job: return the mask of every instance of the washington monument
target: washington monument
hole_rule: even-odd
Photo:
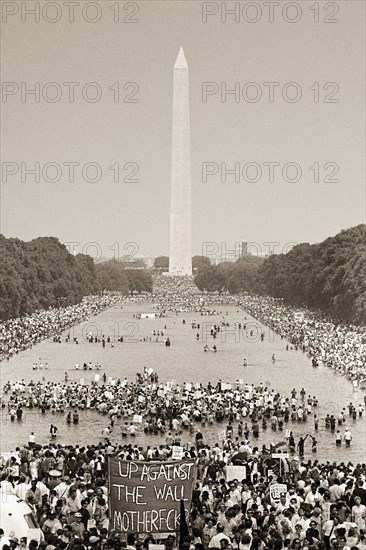
[[[170,240],[169,263],[169,275],[192,276],[191,227],[191,177],[190,154],[190,124],[189,101],[189,79],[188,66],[181,46],[174,67],[172,140],[171,192],[170,215]]]

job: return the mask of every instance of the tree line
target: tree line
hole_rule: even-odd
[[[334,318],[346,322],[361,324],[366,323],[366,225],[362,224],[342,231],[334,237],[328,238],[319,244],[313,244],[305,243],[294,246],[287,254],[274,255],[265,260],[258,270],[257,281],[253,288],[255,292],[283,298],[286,303],[298,306],[304,306],[311,309],[319,309]]]
[[[335,319],[360,324],[366,323],[366,225],[362,224],[346,230],[318,244],[301,243],[295,246],[286,254],[275,254],[265,259],[254,256],[243,256],[234,263],[226,262],[216,265],[211,265],[209,258],[198,256],[192,258],[196,285],[201,290],[236,293],[243,291],[282,298],[287,304],[321,310]],[[27,242],[14,238],[7,239],[0,234],[0,319],[4,320],[33,313],[37,310],[78,303],[83,296],[107,291],[129,293],[152,292],[152,273],[144,269],[132,269],[130,264],[117,260],[109,260],[95,264],[90,256],[81,254],[73,255],[54,237],[43,237]],[[168,257],[158,257],[155,262],[156,271],[168,269]]]
[[[264,259],[249,255],[238,260],[234,263],[222,263],[218,265],[211,265],[207,262],[199,267],[194,281],[200,290],[236,293],[242,291],[282,298],[286,304],[322,311],[335,319],[345,322],[360,324],[366,323],[366,225],[362,224],[346,230],[318,244],[301,243],[295,246],[287,254],[274,254]]]
[[[95,265],[93,258],[87,255],[81,254],[74,255],[69,253],[68,249],[54,237],[41,237],[28,242],[15,238],[6,238],[0,234],[0,319],[3,320],[31,314],[37,310],[64,305],[70,305],[78,303],[85,295],[96,294],[105,291],[117,291],[127,294],[133,292],[152,291],[152,279],[150,274],[144,271],[130,269],[122,262],[111,260]]]

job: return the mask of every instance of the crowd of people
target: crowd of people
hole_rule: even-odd
[[[362,456],[358,463],[316,460],[318,428],[324,426],[332,436],[335,447],[352,445],[351,428],[354,422],[364,422],[365,400],[351,403],[336,415],[319,415],[317,397],[295,387],[289,396],[280,395],[267,384],[252,385],[241,379],[230,385],[219,379],[215,384],[161,382],[154,370],[145,368],[133,381],[108,377],[105,371],[90,384],[72,381],[7,382],[3,389],[2,407],[13,422],[21,422],[23,413],[32,410],[50,420],[50,444],[37,445],[37,433],[31,432],[27,443],[0,459],[0,492],[28,502],[43,532],[44,541],[17,540],[16,535],[0,532],[0,550],[30,549],[51,550],[148,550],[150,544],[162,543],[166,550],[172,550],[179,544],[181,550],[281,550],[287,548],[301,550],[366,550],[366,464]],[[198,316],[218,314],[217,305],[234,304],[279,334],[292,346],[308,354],[314,366],[321,362],[347,377],[358,387],[366,387],[366,338],[362,328],[337,324],[305,310],[298,317],[295,310],[274,299],[243,294],[234,296],[201,294],[189,278],[161,277],[155,281],[154,293],[140,298],[154,304],[160,318],[168,312],[196,312]],[[107,457],[130,461],[166,461],[172,458],[173,447],[183,447],[183,458],[196,460],[197,479],[192,496],[188,535],[178,540],[176,533],[121,533],[110,530]],[[119,297],[89,297],[79,305],[36,313],[31,317],[9,321],[0,325],[1,358],[7,358],[49,336],[54,336],[119,301]],[[58,442],[58,423],[77,423],[88,411],[106,418],[100,439],[87,445],[65,445]],[[280,432],[282,436],[278,444],[267,447],[258,443],[265,430]],[[149,446],[137,444],[137,433],[152,435],[155,443]],[[243,466],[241,477],[233,478],[228,475],[229,465]],[[294,431],[298,426],[307,426],[310,433],[295,440]],[[217,431],[217,444],[207,444],[207,434],[215,427]],[[304,460],[309,437],[313,460]],[[165,327],[151,338],[166,336]],[[287,452],[281,459],[276,456],[278,450]],[[183,441],[188,433],[193,445]]]
[[[238,303],[244,310],[287,340],[297,348],[301,349],[315,360],[313,364],[321,362],[345,376],[357,386],[366,389],[366,336],[365,327],[360,327],[336,323],[328,319],[324,319],[322,315],[306,311],[301,311],[299,316],[296,315],[297,309],[285,305],[279,300],[273,298],[249,295],[244,295],[239,298]]]
[[[0,360],[8,359],[13,355],[18,353],[36,344],[49,337],[58,338],[61,332],[69,328],[90,318],[105,309],[121,301],[121,297],[117,295],[106,295],[104,296],[90,296],[86,297],[78,304],[65,307],[57,307],[44,310],[38,311],[29,316],[13,319],[0,323]]]
[[[350,433],[349,424],[363,419],[364,403],[351,403],[336,415],[329,414],[320,417],[318,409],[318,399],[303,388],[299,391],[294,388],[289,396],[284,396],[264,385],[255,386],[239,380],[233,385],[219,380],[216,384],[186,383],[179,385],[174,380],[159,384],[159,377],[153,369],[145,367],[143,373],[137,372],[135,382],[124,379],[112,380],[105,372],[89,385],[83,381],[66,381],[62,383],[47,381],[31,382],[27,384],[23,380],[14,382],[8,381],[3,388],[2,406],[13,421],[22,421],[23,413],[28,411],[37,412],[43,416],[51,415],[53,422],[78,423],[82,412],[95,411],[108,419],[107,436],[115,425],[120,425],[121,436],[135,435],[139,427],[135,425],[136,421],[144,433],[160,435],[173,431],[175,435],[183,430],[193,433],[198,423],[204,431],[212,431],[213,425],[220,424],[225,425],[225,433],[233,434],[235,428],[238,438],[252,434],[256,438],[267,429],[283,430],[294,425],[310,424],[309,429],[318,431],[320,421],[339,440],[340,429]],[[296,446],[290,439],[290,448],[294,451]],[[300,441],[300,455],[305,453]],[[315,436],[312,451],[316,451]]]
[[[253,435],[236,437],[227,432],[223,440],[212,446],[206,444],[200,432],[196,432],[194,445],[185,448],[183,458],[195,459],[197,467],[197,480],[193,491],[191,511],[189,520],[190,534],[179,541],[182,550],[278,550],[286,548],[309,550],[366,550],[366,464],[307,461],[295,456],[280,473],[275,468],[276,460],[272,458],[274,448],[258,447],[250,441]],[[83,446],[51,443],[42,447],[32,442],[18,448],[1,465],[0,493],[17,497],[27,502],[37,519],[44,535],[44,542],[24,541],[23,548],[52,550],[115,549],[148,549],[151,543],[163,543],[166,550],[176,548],[175,534],[143,533],[119,533],[110,530],[108,507],[107,460],[111,456],[134,461],[165,461],[171,458],[173,445],[180,445],[180,439],[172,425],[173,440],[151,447],[143,447],[128,443],[113,444],[108,438],[98,444]],[[244,477],[227,480],[228,465],[246,465]],[[2,545],[3,550],[14,549],[21,545],[15,536],[11,534],[9,547]]]

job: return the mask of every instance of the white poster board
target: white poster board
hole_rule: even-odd
[[[242,465],[231,465],[226,467],[226,481],[228,482],[233,480],[236,479],[239,481],[243,480],[241,479],[246,479],[246,466]]]
[[[172,449],[172,459],[175,460],[182,460],[183,458],[184,448],[180,446],[173,446]],[[150,546],[149,547],[150,549]]]
[[[270,498],[272,503],[277,503],[280,501],[280,497],[282,493],[287,493],[287,485],[285,484],[279,484],[277,483],[270,486]]]

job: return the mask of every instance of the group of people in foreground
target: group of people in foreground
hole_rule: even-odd
[[[302,461],[297,457],[280,474],[271,456],[274,449],[253,447],[244,439],[234,446],[229,443],[230,437],[210,448],[199,435],[195,444],[185,450],[184,458],[194,459],[197,464],[197,481],[193,491],[189,522],[190,534],[180,541],[182,550],[278,550],[286,548],[308,550],[366,550],[366,464]],[[180,442],[173,439],[172,444],[144,448],[130,443],[115,445],[107,439],[99,444],[82,447],[51,444],[46,446],[28,445],[18,448],[2,466],[0,489],[2,495],[13,494],[28,503],[34,511],[44,534],[45,542],[26,541],[24,548],[51,550],[82,550],[89,548],[94,550],[146,548],[152,543],[160,542],[169,550],[176,546],[177,542],[172,533],[159,534],[151,533],[118,533],[109,531],[107,472],[107,459],[112,455],[124,460],[165,461],[171,458],[173,445]],[[246,464],[245,478],[227,481],[226,469],[229,464],[239,464]],[[3,545],[1,550],[15,550],[20,542],[13,537],[14,546],[10,549]]]

